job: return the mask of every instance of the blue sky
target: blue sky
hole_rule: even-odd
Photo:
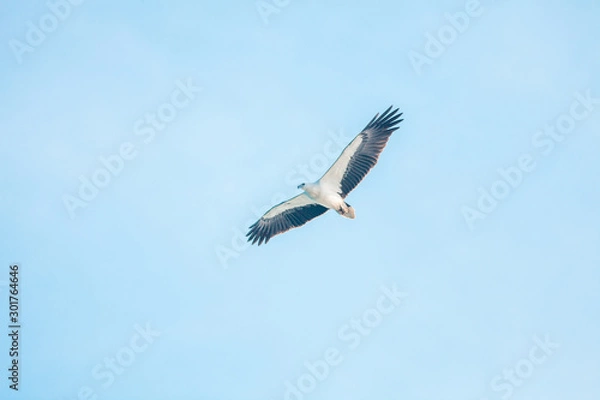
[[[431,1],[408,5],[397,2],[288,1],[178,2],[141,1],[129,3],[55,0],[0,4],[1,155],[2,159],[0,298],[6,298],[9,264],[20,263],[21,344],[19,394],[8,388],[9,338],[0,339],[1,398],[66,399],[447,399],[458,400],[599,398],[600,363],[600,174],[599,4],[594,1]],[[258,211],[271,206],[277,197],[295,195],[304,168],[316,175],[329,155],[391,104],[401,108],[405,119],[390,141],[375,169],[348,198],[358,216],[351,222],[331,212],[258,248],[245,246],[239,239]],[[96,179],[104,187],[81,189],[82,182]],[[7,326],[8,303],[0,306],[2,325]],[[305,364],[321,366],[333,360],[319,376]],[[385,294],[395,290],[404,294],[400,303]],[[426,53],[438,40],[441,54]],[[429,59],[415,68],[414,54]]]

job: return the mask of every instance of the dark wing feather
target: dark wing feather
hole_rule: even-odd
[[[345,198],[362,180],[375,165],[389,138],[394,131],[398,129],[398,124],[404,120],[399,118],[403,113],[398,113],[398,109],[392,110],[391,105],[380,117],[378,113],[344,150],[340,156],[328,171],[322,176],[321,181],[333,185],[338,185],[340,195]]]
[[[328,208],[314,202],[310,199],[304,193],[285,202],[280,203],[265,213],[257,222],[250,226],[247,235],[249,242],[256,243],[260,246],[263,242],[266,243],[274,236],[303,225],[309,221],[321,215],[326,212]]]

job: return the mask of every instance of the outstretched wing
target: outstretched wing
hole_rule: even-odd
[[[320,180],[321,184],[336,188],[338,189],[338,193],[344,198],[356,187],[377,162],[380,154],[386,145],[389,138],[394,131],[399,128],[397,125],[404,119],[399,119],[402,113],[397,113],[398,109],[391,111],[392,107],[391,105],[380,117],[378,113],[362,131],[353,140],[343,151],[340,156],[323,176]]]
[[[249,242],[261,244],[266,243],[274,236],[300,226],[326,212],[328,208],[316,203],[305,194],[303,193],[299,195],[281,203],[275,206],[265,213],[257,222],[250,226],[247,235]]]

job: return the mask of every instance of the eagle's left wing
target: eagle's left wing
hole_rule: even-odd
[[[266,243],[274,236],[300,226],[326,212],[329,209],[315,202],[303,193],[273,207],[268,211],[255,223],[250,227],[247,236],[249,242],[261,244]]]

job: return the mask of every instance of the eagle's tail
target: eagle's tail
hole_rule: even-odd
[[[355,212],[352,206],[347,203],[344,202],[345,206],[346,207],[341,207],[339,211],[338,209],[338,213],[344,217],[351,219],[354,219],[355,217]]]

